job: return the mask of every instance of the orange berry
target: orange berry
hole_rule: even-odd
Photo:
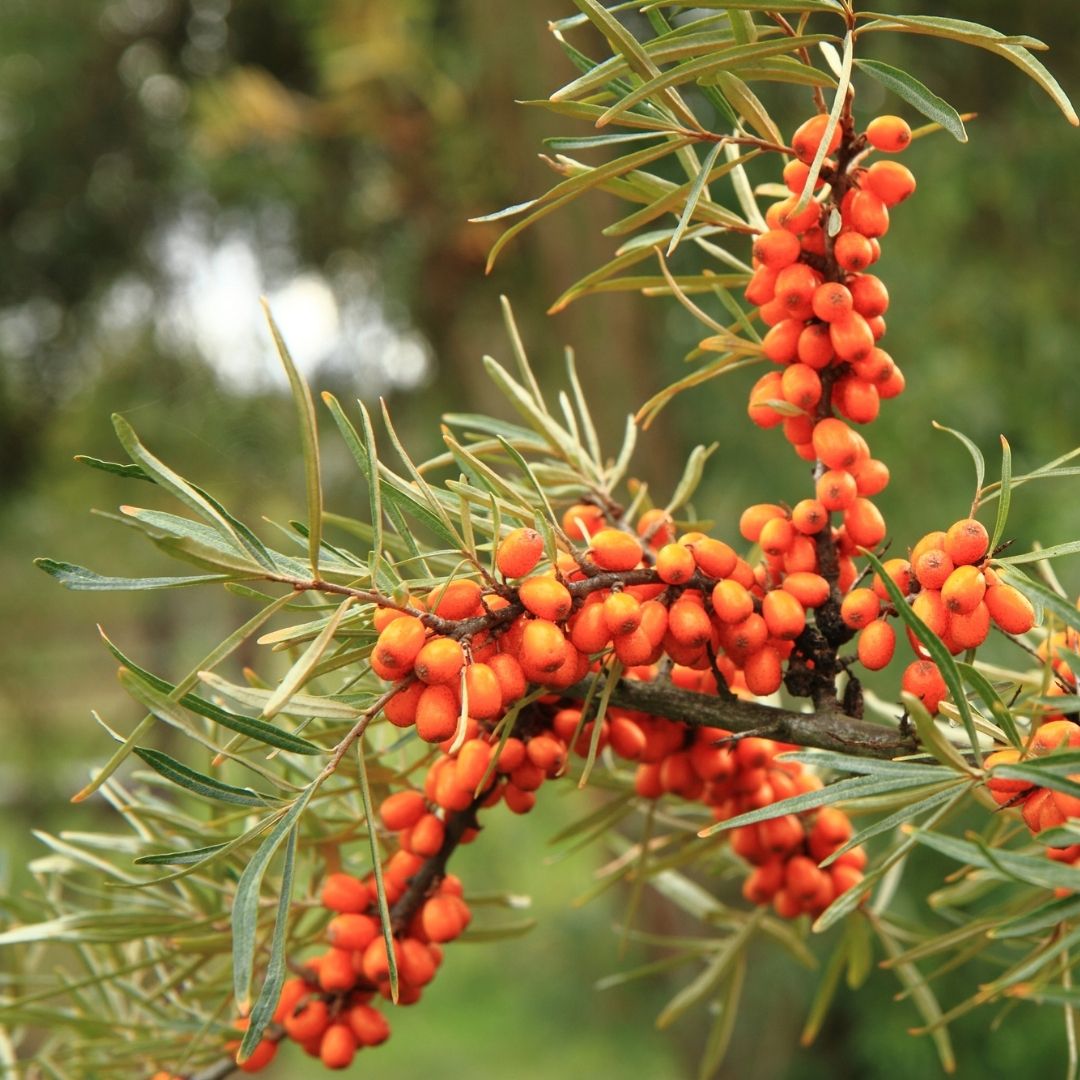
[[[928,660],[917,660],[910,663],[903,673],[901,683],[902,689],[920,699],[931,714],[935,715],[941,702],[948,694],[948,689],[936,664]]]
[[[697,566],[706,576],[719,579],[731,576],[735,571],[739,559],[733,548],[724,542],[707,537],[700,537],[688,545]]]
[[[615,571],[627,571],[637,566],[640,561],[642,553],[641,544],[635,536],[617,529],[607,528],[599,531],[593,536],[590,550],[594,562],[604,570]]]
[[[862,587],[853,590],[846,595],[841,604],[840,612],[842,621],[850,628],[857,629],[865,627],[878,618],[880,611],[880,600],[871,588]]]
[[[466,579],[458,579],[432,590],[428,597],[428,604],[433,612],[443,618],[455,621],[473,616],[480,609],[481,587],[477,582]]]
[[[755,612],[740,622],[723,628],[720,639],[726,651],[733,656],[744,658],[762,648],[768,640],[769,635],[768,628],[762,616]]]
[[[417,733],[424,741],[432,743],[440,742],[453,736],[457,728],[460,711],[459,703],[453,691],[447,685],[432,685],[425,688],[417,705],[416,722]]]
[[[820,275],[805,263],[796,262],[779,271],[775,285],[775,298],[790,310],[791,317],[809,318],[811,297],[821,280]]]
[[[892,115],[883,115],[875,118],[868,124],[866,131],[867,140],[876,149],[883,152],[896,153],[905,149],[911,141],[912,134],[909,125],[902,118]]]
[[[328,942],[338,949],[350,951],[364,950],[380,933],[380,925],[378,919],[370,915],[353,913],[337,914],[329,923],[326,930]]]
[[[608,627],[603,603],[591,603],[583,607],[570,622],[570,639],[575,648],[586,654],[592,654],[602,651],[610,643],[611,633]]]
[[[923,621],[930,630],[939,637],[945,636],[947,632],[949,623],[949,614],[942,601],[940,592],[936,590],[922,589],[913,602],[912,609],[916,616]]]
[[[772,646],[765,645],[747,657],[743,667],[743,672],[747,687],[755,696],[766,696],[778,691],[782,681],[782,667],[779,653]]]
[[[519,661],[512,655],[508,653],[499,653],[487,660],[488,666],[494,673],[499,684],[504,706],[516,701],[523,697],[527,689],[527,681]]]
[[[333,873],[328,875],[324,882],[320,897],[322,905],[330,910],[341,913],[362,913],[367,909],[371,901],[371,895],[365,883],[359,879],[346,873]]]
[[[638,520],[636,527],[637,534],[651,548],[655,550],[674,540],[674,525],[670,514],[663,509],[655,508],[644,512]]]
[[[894,206],[908,198],[916,189],[916,182],[913,173],[903,165],[892,161],[879,161],[872,165],[867,171],[863,180],[865,191],[859,194],[873,193],[887,207]]]
[[[753,244],[753,255],[760,264],[775,270],[779,270],[793,263],[798,259],[801,250],[798,238],[789,230],[782,228],[774,228],[758,235]]]
[[[353,967],[352,952],[343,948],[331,947],[321,958],[318,971],[318,979],[321,989],[329,994],[351,989],[356,981],[356,974]]]
[[[328,1027],[323,1035],[320,1043],[319,1056],[323,1065],[331,1069],[343,1069],[350,1066],[357,1048],[357,1040],[349,1025],[342,1022],[335,1022]]]
[[[535,568],[543,553],[544,545],[542,534],[531,528],[518,528],[513,530],[499,543],[496,554],[496,564],[499,571],[505,578],[516,578],[525,576]]]
[[[981,601],[969,612],[965,613],[954,612],[950,614],[948,634],[957,651],[962,649],[975,648],[985,640],[989,633],[991,617],[987,605]]]
[[[842,207],[845,223],[868,238],[876,238],[885,234],[889,227],[889,212],[885,202],[876,191],[868,188],[863,190],[852,189],[845,198]],[[877,164],[894,164],[882,162]]]
[[[611,593],[602,603],[603,616],[607,632],[612,636],[631,633],[641,625],[641,605],[635,597],[621,591]]]
[[[869,670],[880,670],[889,664],[894,654],[896,638],[895,631],[884,619],[875,619],[864,627],[858,637],[857,652],[860,662]]]
[[[390,722],[398,727],[409,727],[414,725],[417,705],[420,697],[426,685],[417,679],[396,692],[384,705],[383,713]]]
[[[793,507],[791,520],[793,525],[800,533],[810,536],[819,533],[829,522],[829,511],[818,499],[803,499]]]
[[[849,280],[849,286],[855,311],[867,319],[878,317],[884,314],[889,305],[889,294],[881,279],[871,274],[859,274]]]
[[[796,534],[794,529],[787,517],[776,517],[767,521],[762,527],[758,538],[758,542],[762,550],[767,556],[778,557],[783,555],[790,549]]]
[[[428,685],[445,684],[456,680],[464,663],[464,653],[461,644],[452,638],[437,636],[429,640],[417,654],[414,666],[417,676]]]
[[[773,504],[762,503],[753,505],[745,509],[740,516],[739,529],[742,536],[750,542],[757,542],[766,523],[774,519],[787,517],[783,507]]]
[[[1043,724],[1033,736],[1030,747],[1032,753],[1038,756],[1042,756],[1060,749],[1074,749],[1080,746],[1080,726],[1068,720],[1054,720]]]
[[[920,556],[926,551],[935,548],[944,549],[946,535],[944,531],[934,531],[923,536],[912,549],[910,559],[913,566],[916,564]]]
[[[287,1016],[292,1015],[298,1005],[309,993],[311,989],[310,985],[305,979],[298,977],[293,977],[284,982],[272,1019],[275,1024],[282,1024]],[[358,919],[363,916],[350,916]]]
[[[882,461],[872,458],[868,458],[855,464],[852,471],[856,482],[856,490],[859,495],[868,497],[878,494],[887,487],[890,477],[888,466]]]
[[[687,646],[702,646],[710,640],[712,632],[712,625],[708,615],[701,606],[686,599],[680,599],[673,604],[669,610],[667,632],[679,644]]]
[[[238,1066],[242,1072],[251,1073],[260,1071],[271,1063],[275,1057],[278,1049],[278,1043],[268,1038],[263,1038],[256,1045],[252,1052],[244,1062],[238,1062]]]
[[[297,1043],[307,1043],[321,1038],[329,1023],[328,1007],[323,999],[318,997],[312,997],[297,1010],[284,1018],[283,1026],[287,1035]]]
[[[989,544],[989,536],[985,527],[975,519],[967,518],[956,522],[948,529],[945,535],[944,548],[957,566],[979,563],[986,554]]]
[[[823,369],[829,365],[835,355],[827,323],[811,323],[804,326],[799,335],[796,350],[798,360],[817,370]]]
[[[815,369],[805,364],[796,362],[789,365],[782,374],[781,389],[784,400],[803,409],[810,410],[818,403],[822,394],[822,386],[820,377]]]
[[[521,582],[518,588],[519,599],[526,609],[540,618],[553,622],[563,621],[570,613],[573,603],[573,599],[568,589],[552,576],[540,575],[527,578]]]
[[[970,613],[982,600],[986,590],[985,576],[975,565],[964,565],[954,568],[941,588],[942,601],[950,612],[964,614]]]
[[[564,742],[552,734],[542,734],[532,737],[526,745],[526,753],[528,761],[539,769],[551,776],[557,775],[563,768],[567,759],[567,748]],[[513,780],[518,783],[516,771]]]
[[[379,805],[379,814],[384,826],[391,831],[400,831],[414,825],[427,811],[426,799],[421,792],[413,790],[403,790],[387,796]]]
[[[923,552],[914,563],[914,570],[916,578],[921,586],[927,589],[940,590],[955,568],[952,558],[941,548],[932,548]]]
[[[828,116],[823,113],[814,116],[807,120],[797,129],[792,137],[792,148],[797,158],[806,165],[812,164],[824,136],[828,123]],[[826,155],[832,154],[839,146],[842,134],[839,124],[835,125],[826,150]]]
[[[405,615],[395,619],[382,630],[371,655],[371,664],[377,675],[384,679],[393,680],[402,678],[412,671],[415,660],[425,644],[426,630],[423,623],[418,617]]]
[[[837,235],[834,241],[833,250],[834,257],[841,268],[850,272],[857,272],[863,270],[873,262],[873,250],[869,240],[861,234],[853,230],[846,230]]]
[[[342,1016],[361,1047],[368,1047],[378,1045],[386,1041],[390,1034],[389,1024],[381,1012],[366,1004],[352,1005]]]
[[[523,631],[520,656],[521,665],[526,675],[532,681],[540,681],[532,676],[549,674],[561,667],[567,657],[568,643],[563,633],[553,622],[542,619],[535,619],[527,622]]]
[[[880,398],[876,385],[853,374],[839,379],[833,386],[833,403],[841,414],[846,418],[860,424],[870,423],[877,417],[880,406]]]
[[[833,418],[824,418],[815,426],[813,434],[813,444],[815,453],[826,467],[832,469],[845,469],[855,464],[859,457],[859,451],[854,432],[841,420]]]
[[[761,306],[773,300],[775,293],[775,285],[778,275],[778,271],[762,264],[754,272],[743,294],[750,304]]]
[[[753,599],[744,585],[733,579],[726,579],[717,583],[712,592],[711,599],[715,615],[722,622],[733,625],[743,622],[753,611]]]
[[[908,595],[911,590],[912,578],[911,565],[908,560],[901,558],[892,558],[887,560],[882,564],[887,576],[897,587],[904,596]],[[890,599],[879,574],[874,574],[873,589],[882,600]]]
[[[829,323],[829,333],[831,345],[837,357],[845,361],[856,362],[870,355],[875,341],[872,331],[866,319],[857,312],[852,311],[842,318]]]
[[[874,549],[884,538],[887,530],[884,519],[877,507],[868,499],[858,497],[844,513],[844,527],[850,539],[855,545],[868,549]]]
[[[691,550],[682,544],[674,543],[668,543],[659,549],[656,555],[655,564],[656,571],[661,580],[668,584],[682,584],[689,580],[695,569],[695,559]]]
[[[834,511],[845,510],[853,504],[857,496],[857,485],[852,473],[843,469],[829,469],[824,472],[818,480],[815,487],[817,499],[826,511]]]
[[[1034,608],[1028,599],[1008,583],[988,586],[984,599],[992,620],[1005,632],[1011,634],[1023,634],[1034,627],[1035,617]]]
[[[797,572],[787,574],[784,579],[782,587],[785,591],[791,593],[804,608],[814,608],[819,606],[827,600],[830,594],[830,586],[828,580],[816,573],[810,572]]]
[[[853,302],[852,295],[848,288],[838,282],[825,282],[816,288],[812,295],[812,303],[813,313],[821,320],[829,323],[846,318],[850,315],[853,309]]]
[[[796,318],[784,318],[773,324],[762,340],[762,352],[771,361],[778,364],[790,364],[797,358],[798,344],[804,328],[804,320]]]
[[[782,589],[769,591],[762,600],[762,614],[771,637],[783,640],[795,640],[802,632],[806,623],[806,616],[804,607],[790,591]]]

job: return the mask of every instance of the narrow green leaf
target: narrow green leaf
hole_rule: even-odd
[[[397,1004],[399,989],[399,975],[397,966],[391,914],[385,889],[381,854],[375,825],[376,817],[370,787],[362,738],[356,742],[360,786],[372,862],[372,871],[376,887],[377,903],[388,962],[388,976],[392,1001]]]
[[[995,939],[1006,939],[1031,936],[1051,930],[1069,920],[1075,920],[1080,914],[1080,896],[1056,898],[1034,909],[990,929],[989,936]]]
[[[816,770],[832,770],[863,775],[887,775],[898,776],[905,775],[928,784],[955,778],[955,772],[940,766],[924,763],[865,758],[824,750],[801,750],[784,752],[782,760],[796,761],[810,766]]]
[[[978,695],[990,711],[995,721],[1006,735],[1011,745],[1021,750],[1023,746],[1023,739],[1017,728],[1012,714],[987,678],[971,664],[960,662],[957,666],[963,679]]]
[[[47,558],[35,558],[34,565],[57,580],[63,586],[74,591],[136,591],[166,589],[240,580],[236,574],[211,574],[183,577],[157,577],[135,578],[105,576],[80,566]],[[255,577],[257,572],[248,576]]]
[[[838,989],[847,960],[849,945],[849,936],[846,932],[838,946],[832,950],[828,963],[815,991],[807,1017],[800,1036],[800,1045],[805,1048],[813,1044],[828,1014]]]
[[[994,559],[996,564],[1014,565],[1051,560],[1066,555],[1080,553],[1080,541],[1072,541],[1011,556],[1000,556]]]
[[[657,138],[664,132],[640,132],[638,133],[609,133],[578,137],[551,137],[543,140],[545,146],[556,152],[574,151]]]
[[[709,150],[687,195],[684,207],[673,235],[667,249],[667,255],[670,257],[677,247],[683,236],[694,214],[706,184],[707,179],[715,164],[716,160],[723,148],[723,144],[716,142]]]
[[[932,1035],[943,1069],[950,1074],[955,1070],[955,1059],[947,1029],[941,1022],[943,1015],[935,996],[925,979],[913,964],[897,963],[894,969],[928,1028],[932,1029]],[[874,918],[871,923],[881,942],[887,956],[896,957],[901,951],[901,946],[879,919]]]
[[[725,100],[729,101],[743,118],[762,138],[779,146],[785,146],[785,141],[782,134],[764,105],[743,79],[729,71],[720,71],[715,77],[718,88],[723,92]],[[745,71],[740,67],[740,73],[746,75]]]
[[[85,455],[75,455],[74,460],[91,468],[128,479],[135,479],[155,483],[154,478],[140,466],[135,464],[128,464],[111,462]]]
[[[978,446],[967,436],[961,432],[941,424],[936,421],[932,421],[932,425],[935,429],[950,434],[963,444],[971,456],[975,467],[976,477],[976,503],[985,478],[985,460]]]
[[[857,68],[875,79],[928,118],[942,127],[961,143],[968,142],[968,137],[959,113],[948,103],[928,89],[924,84],[908,73],[892,66],[875,60],[855,59],[854,63]]]
[[[859,27],[859,34],[881,30],[906,32],[950,39],[983,48],[1000,56],[1016,66],[1033,80],[1049,95],[1072,125],[1079,125],[1080,121],[1068,97],[1046,67],[1031,54],[1026,46],[1040,48],[1045,46],[1037,39],[1025,37],[1008,37],[991,28],[970,21],[932,16],[899,16],[865,12],[861,16],[873,16],[878,20]]]
[[[885,587],[893,604],[901,618],[911,629],[938,667],[959,712],[977,764],[981,764],[982,754],[970,705],[964,693],[962,679],[955,660],[942,642],[911,609],[903,594],[885,571],[879,559],[873,553],[863,549],[863,553]]]
[[[219,505],[152,454],[139,440],[133,429],[120,414],[114,414],[112,420],[114,429],[121,444],[130,457],[162,487],[214,527],[221,534],[233,542],[238,551],[247,553],[260,565],[266,566],[266,556],[260,545],[252,545],[249,534],[236,528],[234,519],[222,513]]]
[[[324,628],[295,662],[272,693],[263,708],[261,715],[263,719],[270,720],[289,704],[293,696],[308,679],[313,668],[317,665],[333,642],[336,631],[354,601],[354,597],[347,597],[338,607]]]
[[[296,367],[270,310],[268,302],[264,297],[261,303],[280,360],[288,378],[298,416],[306,482],[309,536],[309,554],[312,576],[318,580],[322,523],[323,501],[316,416],[310,388]]]
[[[739,953],[734,964],[732,974],[718,999],[714,1003],[716,1014],[708,1033],[698,1069],[698,1080],[709,1080],[713,1077],[725,1058],[733,1036],[747,967],[747,955],[745,950]]]
[[[164,778],[185,789],[203,797],[237,805],[250,806],[265,809],[272,806],[278,801],[274,796],[227,784],[190,768],[165,753],[146,747],[134,746],[133,752]]]
[[[534,223],[589,190],[614,177],[621,176],[646,164],[675,152],[691,144],[695,140],[688,136],[670,137],[661,143],[621,157],[572,177],[557,184],[541,197],[542,205],[502,233],[489,252],[486,270],[490,273],[500,253],[513,238]]]
[[[708,459],[720,444],[714,443],[707,447],[700,444],[694,447],[689,456],[681,478],[665,509],[669,513],[673,513],[690,501],[702,478],[705,464]]]
[[[265,977],[257,999],[249,1017],[249,1024],[244,1034],[237,1056],[239,1062],[245,1062],[254,1051],[271,1021],[279,1000],[286,972],[285,943],[293,881],[298,832],[297,824],[288,831],[275,923]]]
[[[270,862],[284,839],[291,834],[316,789],[314,784],[308,786],[282,814],[278,822],[265,838],[240,876],[233,901],[232,913],[234,998],[242,1015],[248,1013],[255,955],[259,912],[259,895],[263,878]]]
[[[1074,891],[1080,888],[1080,871],[1072,866],[1056,862],[1041,856],[1025,855],[997,848],[991,857],[986,848],[972,842],[922,829],[912,830],[912,838],[918,843],[931,848],[958,862],[984,871],[998,879],[1008,881],[1020,881],[1031,886],[1048,889],[1065,888]]]
[[[134,664],[102,631],[98,630],[109,650],[128,671],[120,680],[130,694],[152,711],[174,707],[178,704],[191,711],[238,733],[283,750],[308,755],[322,754],[322,749],[309,741],[259,720],[229,712],[191,693],[175,697],[176,686]]]
[[[337,720],[355,720],[361,716],[362,712],[346,702],[332,698],[301,693],[293,693],[290,700],[290,712],[303,716]],[[218,693],[246,707],[262,710],[271,699],[272,691],[234,684],[209,671],[200,671],[197,677]]]
[[[850,30],[845,34],[842,60],[838,72],[838,82],[833,101],[821,140],[813,159],[798,200],[791,213],[799,214],[811,201],[830,142],[839,122],[841,113],[846,103],[850,86],[854,47],[854,37]],[[827,43],[822,41],[821,46],[827,58],[831,55],[826,50]]]
[[[998,509],[990,542],[989,549],[992,554],[1000,542],[1007,522],[1011,499],[1012,473],[1011,447],[1003,434],[1000,438],[1002,449],[1002,459]]]
[[[220,851],[228,846],[228,841],[203,847],[142,856],[133,860],[136,865],[185,865],[202,862],[208,856]]]

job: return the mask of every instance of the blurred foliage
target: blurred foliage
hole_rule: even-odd
[[[626,414],[678,374],[698,335],[673,301],[591,297],[550,320],[540,314],[566,286],[615,250],[588,221],[589,203],[526,235],[486,283],[482,263],[496,231],[464,219],[536,195],[551,178],[534,157],[542,136],[567,128],[511,100],[542,97],[572,74],[542,24],[568,12],[563,2],[532,0],[513,9],[513,32],[479,0],[238,0],[58,0],[46,6],[18,0],[0,9],[0,216],[8,239],[0,265],[0,556],[6,624],[15,628],[0,655],[0,725],[6,733],[0,839],[15,869],[25,862],[27,826],[89,828],[94,809],[58,810],[103,750],[87,708],[130,716],[121,692],[102,686],[108,668],[89,620],[100,617],[118,640],[143,640],[150,667],[179,672],[238,614],[227,597],[72,598],[30,569],[31,555],[56,552],[87,504],[112,510],[116,484],[69,461],[75,451],[115,457],[107,413],[135,411],[155,450],[237,509],[282,518],[299,503],[303,485],[289,406],[270,385],[239,389],[196,344],[161,333],[158,315],[180,286],[162,252],[176,229],[204,230],[212,246],[239,233],[254,248],[267,290],[314,269],[341,298],[362,284],[398,329],[419,332],[436,358],[435,380],[396,406],[400,429],[420,457],[437,446],[435,416],[450,405],[480,411],[494,402],[476,362],[483,349],[503,353],[495,292],[510,292],[536,356],[554,370],[563,340],[573,341],[603,429],[613,436]],[[1046,461],[1077,441],[1075,250],[1080,211],[1068,188],[1077,164],[1077,140],[1044,97],[997,58],[955,45],[899,38],[874,44],[879,58],[912,69],[963,111],[978,111],[965,148],[938,136],[908,154],[921,188],[891,229],[881,272],[892,292],[889,347],[908,372],[908,391],[875,432],[875,451],[892,465],[894,482],[880,502],[901,546],[962,514],[973,482],[964,450],[928,425],[932,417],[970,434],[994,462],[999,431],[1010,436],[1019,472]],[[474,963],[457,956],[411,1037],[392,1041],[381,1060],[400,1077],[450,1070],[495,1077],[511,1052],[520,1076],[609,1071],[631,1059],[646,1076],[686,1076],[702,1032],[684,1030],[687,1053],[644,1030],[661,996],[652,985],[612,1006],[587,985],[615,965],[606,907],[564,912],[590,862],[545,867],[539,838],[564,819],[560,807],[528,825],[534,850],[509,833],[464,856],[496,886],[543,894],[543,927],[529,939],[476,949]],[[931,1048],[905,1034],[909,1015],[880,980],[842,998],[814,1051],[783,1060],[801,1025],[814,979],[764,954],[748,982],[748,1009],[769,1019],[738,1034],[726,1076],[886,1078],[931,1067]],[[709,464],[697,506],[723,523],[756,498],[798,498],[803,485],[786,446],[743,422],[748,374],[677,399],[648,434],[640,474],[657,484],[710,432],[740,432]],[[954,1032],[963,1077],[1059,1068],[1058,1017],[1029,1009],[1023,1025],[987,1038],[981,1017],[961,1020]],[[1019,5],[1002,0],[955,0],[946,12],[1048,40],[1066,90],[1077,96],[1080,14],[1071,4]],[[1012,523],[1019,547],[1080,535],[1080,503],[1069,490],[1031,487],[1015,494]],[[114,530],[93,520],[79,526],[79,559],[106,571],[119,543]],[[357,368],[327,373],[341,393],[371,393],[363,339],[346,342]],[[940,882],[943,864],[926,852],[909,867],[911,895],[924,895]],[[330,456],[327,471],[338,506],[363,505]],[[159,568],[149,553],[125,543],[123,561],[135,573]],[[887,103],[866,85],[855,107],[866,116]],[[503,967],[531,972],[511,996],[502,989]],[[1080,572],[1065,562],[1058,572],[1075,594]],[[788,131],[810,102],[791,97]]]

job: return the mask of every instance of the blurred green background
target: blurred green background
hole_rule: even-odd
[[[497,229],[465,220],[538,194],[552,177],[536,156],[545,135],[586,132],[513,100],[544,97],[573,73],[544,24],[571,11],[561,0],[526,0],[504,8],[477,0],[57,0],[0,7],[0,494],[0,569],[5,640],[0,653],[0,839],[9,887],[24,886],[31,828],[103,828],[104,807],[65,802],[108,749],[88,710],[125,729],[137,716],[114,682],[93,623],[165,675],[184,671],[245,613],[237,600],[211,594],[67,594],[29,565],[41,553],[111,572],[170,572],[150,548],[89,511],[144,494],[72,463],[74,453],[118,458],[108,416],[122,411],[153,450],[248,519],[297,516],[304,491],[291,412],[257,306],[264,293],[312,384],[370,402],[385,394],[403,438],[419,459],[439,449],[437,418],[444,409],[509,412],[481,373],[480,355],[508,356],[496,297],[509,294],[542,380],[557,385],[563,343],[572,343],[606,442],[613,447],[626,415],[679,373],[700,332],[675,303],[616,295],[585,299],[553,319],[543,312],[562,289],[615,252],[598,230],[615,216],[612,199],[596,194],[518,238],[486,280],[482,263]],[[895,213],[879,270],[893,294],[887,346],[909,378],[905,396],[887,404],[869,439],[894,476],[880,503],[899,547],[966,514],[974,484],[963,447],[930,427],[933,418],[968,433],[984,450],[994,476],[999,432],[1009,436],[1020,473],[1080,443],[1076,272],[1078,136],[1036,86],[999,58],[957,45],[875,34],[867,52],[909,69],[963,111],[977,111],[966,147],[941,134],[915,144],[904,160],[918,173],[919,193]],[[523,941],[455,948],[436,988],[397,1023],[398,1037],[363,1063],[400,1078],[608,1076],[625,1069],[655,1079],[692,1076],[707,1017],[695,1015],[665,1035],[651,1031],[651,1017],[680,983],[653,982],[596,995],[591,983],[622,965],[611,930],[626,897],[572,910],[602,852],[549,866],[545,837],[581,810],[555,792],[532,821],[500,821],[460,861],[468,884],[531,893],[542,926]],[[886,977],[845,998],[814,1050],[795,1050],[813,977],[762,951],[752,969],[745,1012],[724,1077],[890,1077],[935,1069],[931,1046],[904,1034],[917,1018]],[[728,536],[747,502],[804,497],[807,474],[780,439],[745,422],[746,371],[675,400],[642,441],[637,472],[662,498],[693,443],[720,439],[695,505]],[[1058,1067],[1065,1055],[1059,1016],[1027,1011],[990,1035],[981,1013],[957,1026],[961,1077]],[[1080,12],[1071,0],[1034,4],[954,0],[933,10],[1044,38],[1053,48],[1046,62],[1076,99]],[[1076,484],[1018,490],[1008,536],[1054,544],[1080,535]],[[330,508],[362,515],[365,496],[331,434],[326,441]],[[807,93],[792,89],[768,97],[789,128],[809,107]],[[942,872],[930,859],[912,866],[910,912]],[[899,109],[873,85],[859,86],[860,116]],[[274,1076],[318,1076],[318,1067],[292,1058]],[[942,999],[956,1001],[973,975],[942,983]],[[677,929],[659,905],[647,913],[655,929]],[[1061,563],[1061,578],[1076,593],[1080,567]]]

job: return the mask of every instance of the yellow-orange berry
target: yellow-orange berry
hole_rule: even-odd
[[[871,192],[887,207],[894,206],[908,198],[916,189],[915,177],[904,165],[891,161],[879,161],[872,165],[863,178],[864,194]]]
[[[390,1033],[389,1024],[381,1012],[366,1004],[359,1004],[351,1007],[342,1015],[360,1046],[368,1047],[378,1045],[386,1041]]]
[[[636,526],[637,535],[654,550],[658,549],[674,540],[674,526],[670,513],[657,507],[644,512],[638,520]]]
[[[896,115],[883,115],[874,118],[868,125],[866,131],[867,140],[876,149],[883,152],[896,153],[905,149],[911,141],[912,133],[906,121]]]
[[[528,611],[542,619],[554,622],[562,621],[569,615],[573,604],[572,596],[566,586],[551,576],[540,575],[527,578],[518,586],[518,595],[521,602]]]
[[[425,814],[427,809],[425,797],[420,791],[406,790],[397,792],[386,797],[379,806],[379,816],[384,826],[391,831],[398,831],[411,827]]]
[[[833,253],[838,265],[849,272],[857,272],[863,270],[874,261],[872,248],[869,240],[860,233],[853,230],[844,230],[834,240]]]
[[[461,645],[455,639],[439,636],[433,638],[426,643],[417,655],[414,665],[417,676],[424,682],[430,685],[449,683],[457,679],[464,663],[464,653]]]
[[[586,541],[604,526],[604,514],[600,508],[592,504],[579,503],[571,506],[564,512],[561,523],[564,531],[573,539],[577,541]]]
[[[527,622],[523,631],[520,654],[520,659],[524,672],[530,677],[535,673],[548,674],[557,670],[566,660],[568,644],[562,631],[551,621],[540,619],[535,619]]]
[[[702,646],[711,639],[712,625],[708,615],[700,605],[686,599],[681,599],[673,603],[669,611],[667,631],[674,640],[684,646]]]
[[[460,708],[456,696],[447,685],[432,685],[425,688],[418,702],[416,714],[416,730],[421,739],[430,743],[440,742],[452,736],[457,728]]]
[[[873,549],[884,539],[886,532],[886,525],[883,517],[878,509],[869,499],[858,497],[844,513],[844,527],[850,539],[855,545],[868,549]]]
[[[798,238],[789,230],[782,228],[774,228],[760,234],[753,243],[753,254],[760,264],[775,270],[779,270],[794,263],[798,259],[801,250]]]
[[[978,521],[972,518],[967,518],[956,522],[946,531],[944,549],[957,566],[977,563],[982,560],[988,550],[989,538],[986,528]]]
[[[593,561],[603,569],[613,571],[624,571],[632,569],[638,565],[642,554],[641,544],[635,536],[617,529],[601,529],[592,537],[591,550]]]
[[[676,543],[669,543],[660,548],[657,552],[655,562],[655,569],[661,580],[668,584],[682,584],[689,580],[693,574],[696,566],[693,552],[686,546]]]
[[[808,536],[814,535],[822,530],[829,522],[829,511],[818,499],[803,499],[793,507],[791,520],[794,527],[801,533]]]
[[[845,510],[853,504],[857,496],[857,485],[853,474],[846,469],[828,469],[819,478],[815,487],[817,499],[827,512]]]
[[[784,518],[786,514],[784,508],[775,504],[762,503],[753,505],[745,509],[740,516],[739,529],[742,536],[750,542],[757,542],[766,523],[777,518]]]
[[[887,666],[893,657],[896,639],[895,630],[883,619],[875,619],[864,627],[858,636],[857,651],[860,662],[869,670],[879,670]]]
[[[942,548],[931,548],[920,555],[913,567],[916,578],[922,588],[940,590],[952,573],[955,567],[952,558]]]
[[[779,653],[772,646],[765,645],[747,657],[743,666],[744,677],[748,690],[757,696],[766,696],[778,691],[782,681],[782,667]]]
[[[907,595],[911,592],[912,578],[912,571],[910,562],[902,558],[891,558],[882,563],[887,576],[897,587],[903,595]],[[889,595],[879,574],[874,575],[873,589],[882,600],[887,600]]]
[[[688,546],[693,555],[696,565],[706,576],[719,579],[728,577],[734,573],[738,562],[738,556],[731,546],[722,541],[707,537],[699,537],[691,542]]]
[[[470,617],[480,609],[481,587],[477,582],[466,579],[458,579],[432,590],[428,597],[428,602],[432,611],[440,617],[455,621]]]
[[[1034,626],[1035,618],[1034,608],[1028,599],[1012,586],[1005,584],[999,584],[988,587],[984,598],[992,620],[1005,632],[1011,634],[1025,633]]]
[[[873,333],[866,319],[857,312],[851,311],[845,317],[836,319],[828,324],[830,341],[836,356],[845,361],[856,362],[868,357],[875,346]]]
[[[495,672],[488,663],[474,662],[465,667],[465,685],[468,704],[468,715],[477,719],[492,719],[499,715],[503,706],[502,688]]]
[[[510,532],[499,544],[496,555],[496,564],[499,572],[508,578],[516,578],[526,576],[535,568],[543,553],[544,543],[540,533],[530,528],[517,528]]]
[[[971,612],[982,600],[986,590],[985,576],[975,565],[962,565],[956,567],[950,574],[941,588],[942,601],[950,612],[964,614]]]
[[[371,656],[372,667],[381,678],[392,680],[400,679],[409,674],[426,640],[426,630],[423,623],[418,617],[405,615],[391,621],[381,632]]]
[[[1033,736],[1030,748],[1032,753],[1038,756],[1042,756],[1060,749],[1074,749],[1080,746],[1080,726],[1068,720],[1054,720],[1043,724]]]
[[[785,589],[768,591],[762,601],[762,614],[771,637],[783,640],[793,640],[801,634],[806,624],[805,609],[794,594]]]
[[[631,633],[639,627],[642,615],[640,602],[633,596],[621,591],[611,593],[603,602],[602,606],[605,625],[609,634],[613,636]]]
[[[828,116],[823,113],[812,117],[799,126],[792,137],[792,148],[798,160],[808,165],[812,163],[822,141],[828,124]],[[842,134],[839,123],[834,128],[826,149],[826,155],[831,154],[839,147]]]
[[[927,660],[917,660],[908,665],[903,674],[901,684],[903,690],[920,699],[931,714],[935,714],[941,702],[948,694],[947,686],[936,664]]]
[[[711,599],[714,612],[720,621],[732,625],[742,622],[753,612],[753,599],[744,585],[733,579],[726,579],[717,583],[712,592]]]
[[[321,904],[330,910],[341,913],[362,913],[367,909],[371,901],[371,895],[365,883],[359,879],[346,873],[333,873],[328,875],[324,882],[321,894]]]
[[[857,629],[865,627],[878,618],[880,611],[880,600],[871,588],[862,587],[853,590],[846,595],[841,604],[840,612],[842,621],[850,628]]]
[[[821,420],[815,425],[812,441],[815,453],[826,467],[832,469],[845,469],[855,464],[859,457],[859,449],[853,430],[841,420],[829,417]]]
[[[825,282],[816,288],[812,296],[811,303],[814,315],[823,321],[829,323],[846,318],[853,312],[853,301],[852,294],[846,286],[838,282]]]

